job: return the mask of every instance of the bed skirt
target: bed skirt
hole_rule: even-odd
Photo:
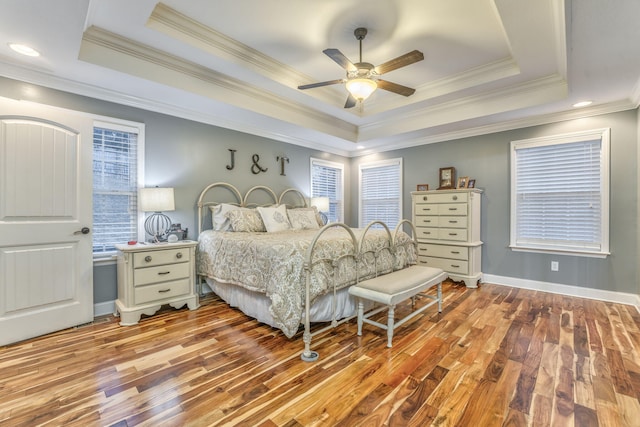
[[[271,301],[265,294],[249,290],[237,285],[219,282],[210,278],[206,278],[206,284],[211,290],[229,305],[240,310],[245,314],[263,323],[275,328],[279,329],[274,319],[269,310]],[[316,300],[311,306],[310,317],[311,322],[330,322],[332,319],[332,303],[333,293],[320,296]],[[356,299],[348,293],[348,287],[336,291],[336,297],[337,319],[340,319],[356,315],[357,305]],[[304,319],[300,319],[301,324]]]

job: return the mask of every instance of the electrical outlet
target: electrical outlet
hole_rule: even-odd
[[[557,261],[551,261],[551,271],[559,271],[559,262]]]

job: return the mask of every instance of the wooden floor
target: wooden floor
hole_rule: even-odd
[[[167,309],[135,326],[120,327],[112,316],[85,326],[0,348],[0,426],[198,426],[221,425],[273,426],[502,426],[640,426],[640,317],[635,307],[485,284],[473,291],[460,285],[444,283],[445,309],[441,315],[432,307],[396,331],[393,349],[386,349],[385,331],[366,325],[363,337],[357,337],[354,321],[316,338],[311,346],[321,354],[318,363],[300,361],[301,342],[300,333],[292,340],[226,306],[214,296],[204,299],[198,311]],[[397,309],[402,312],[410,309],[408,302]]]

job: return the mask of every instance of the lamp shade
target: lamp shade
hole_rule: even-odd
[[[354,78],[346,82],[346,87],[353,97],[359,101],[362,101],[368,98],[377,88],[377,84],[374,80],[365,78]]]
[[[139,190],[140,204],[141,210],[145,212],[151,212],[174,211],[175,209],[174,194],[174,188],[164,188],[154,187],[152,188],[143,188]]]
[[[318,210],[320,212],[328,212],[330,209],[330,201],[328,197],[315,197],[311,198],[311,206],[315,206]]]

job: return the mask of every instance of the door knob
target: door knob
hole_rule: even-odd
[[[90,232],[90,228],[86,227],[84,227],[80,229],[82,230],[75,231],[74,234],[74,235],[83,234],[89,234]]]

